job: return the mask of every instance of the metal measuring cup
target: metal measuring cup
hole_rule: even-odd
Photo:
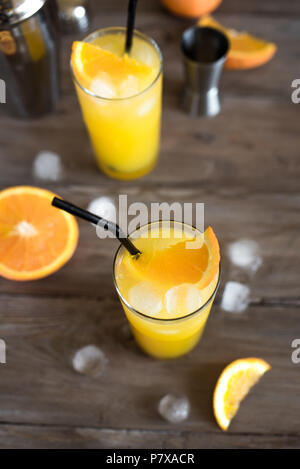
[[[229,42],[226,36],[216,29],[209,27],[201,27],[195,26],[184,31],[181,40],[181,50],[183,55],[185,72],[185,85],[182,100],[183,109],[192,116],[216,116],[220,111],[219,89],[218,88],[220,77],[229,47]]]

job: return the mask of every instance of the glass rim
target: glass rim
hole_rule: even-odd
[[[181,37],[180,44],[180,48],[181,54],[183,58],[186,62],[202,68],[210,68],[225,61],[227,57],[229,49],[229,41],[224,33],[210,26],[191,26],[184,31]],[[205,29],[212,30],[217,36],[222,37],[226,44],[225,48],[225,52],[216,60],[211,62],[205,62],[197,60],[192,59],[188,56],[184,50],[184,35],[190,31],[194,30],[196,29]]]
[[[150,90],[155,84],[158,80],[162,73],[163,65],[163,59],[161,51],[159,47],[155,41],[147,35],[142,33],[136,29],[134,29],[134,35],[141,38],[151,44],[157,53],[160,61],[160,65],[157,74],[153,80],[146,88],[139,92],[131,96],[122,98],[109,98],[100,96],[88,89],[83,86],[78,79],[75,74],[73,69],[71,59],[70,61],[70,65],[72,77],[74,81],[79,87],[82,91],[91,96],[97,99],[103,100],[109,102],[123,102],[140,96]],[[115,26],[109,27],[101,28],[91,33],[82,40],[84,42],[89,42],[93,37],[101,32],[105,33],[114,32],[125,32],[127,27]]]
[[[141,312],[137,310],[125,299],[120,290],[117,284],[115,272],[116,262],[119,253],[123,246],[121,243],[115,254],[113,262],[113,282],[116,289],[118,295],[120,299],[130,311],[145,319],[163,323],[171,322],[173,323],[177,321],[183,320],[194,316],[206,308],[213,300],[215,296],[220,284],[221,268],[221,263],[219,264],[218,279],[215,287],[213,292],[205,303],[201,307],[194,311],[183,316],[172,318],[160,318],[151,316]],[[157,223],[169,222],[178,223],[185,225],[198,231],[202,234],[202,232],[192,225],[183,222],[179,222],[175,220],[158,220],[153,222],[149,222],[132,232],[128,237],[139,231],[143,228],[152,224]]]

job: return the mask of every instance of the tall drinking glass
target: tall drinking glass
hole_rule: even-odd
[[[156,358],[163,359],[175,358],[185,354],[192,350],[199,341],[201,337],[213,303],[219,284],[219,269],[218,267],[214,277],[208,286],[199,292],[202,298],[201,306],[187,313],[184,307],[173,317],[167,312],[165,307],[161,305],[156,307],[159,302],[159,295],[156,299],[155,289],[151,287],[151,278],[144,281],[139,272],[135,273],[126,267],[123,262],[124,249],[121,245],[115,256],[113,272],[115,286],[135,338],[140,347],[148,354]],[[197,291],[195,285],[182,284],[179,289],[172,289],[174,294],[177,290],[177,299],[168,294],[168,300],[171,304],[174,299],[182,306],[187,299],[190,304],[197,304]],[[144,235],[145,231],[157,227],[161,228],[163,222],[156,222],[142,227],[130,236],[133,242]],[[198,231],[193,227],[175,222],[171,222],[171,230],[175,230],[183,226],[192,232]],[[131,303],[130,298],[134,298],[135,306]],[[130,294],[132,287],[134,287],[134,294]],[[155,256],[155,249],[151,255]],[[135,307],[138,302],[140,308]],[[149,239],[146,244],[149,248]],[[190,256],[194,256],[192,250]],[[165,264],[162,261],[162,269]],[[149,307],[153,312],[149,313]],[[135,285],[137,281],[138,290]],[[159,243],[164,242],[159,239]]]
[[[72,75],[86,126],[92,143],[99,168],[105,173],[111,177],[119,179],[132,179],[140,177],[149,172],[155,165],[159,151],[162,101],[162,55],[156,43],[145,35],[135,30],[133,40],[133,44],[130,55],[138,61],[144,63],[155,70],[155,78],[149,86],[125,98],[115,97],[110,98],[101,96],[101,90],[96,93],[84,87],[72,69]],[[98,46],[122,56],[125,47],[126,29],[121,27],[112,27],[99,30],[89,35],[84,41]],[[130,87],[132,76],[130,76],[124,86]]]

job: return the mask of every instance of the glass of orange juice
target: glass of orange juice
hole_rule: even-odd
[[[167,223],[159,221],[144,226],[134,232],[130,237],[136,246],[142,253],[138,259],[134,258],[121,246],[117,251],[114,262],[114,281],[116,289],[135,338],[140,347],[149,355],[161,359],[166,359],[178,357],[187,353],[195,347],[201,337],[219,285],[219,266],[220,258],[218,241],[211,227],[203,233],[189,225],[172,221]]]
[[[124,54],[126,34],[126,28],[118,27],[111,27],[96,31],[85,38],[83,42],[74,42],[71,60],[71,69],[84,120],[91,139],[98,165],[103,172],[112,177],[119,179],[133,179],[145,175],[155,166],[159,150],[162,101],[162,55],[156,43],[152,39],[135,30],[130,55]]]

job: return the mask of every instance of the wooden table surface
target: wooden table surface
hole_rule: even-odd
[[[157,0],[140,0],[136,27],[154,38],[162,49],[164,57],[164,103],[162,145],[159,164],[153,172],[144,178],[133,182],[120,182],[106,178],[96,168],[69,73],[68,60],[72,36],[63,38],[62,63],[62,97],[56,113],[36,121],[26,122],[0,116],[0,188],[21,184],[30,184],[43,186],[84,207],[94,198],[104,195],[114,197],[127,193],[130,201],[205,202],[205,225],[212,224],[220,240],[223,256],[222,284],[201,344],[189,355],[173,361],[156,361],[144,355],[122,329],[126,322],[112,283],[111,270],[116,240],[99,241],[89,224],[80,223],[80,242],[73,259],[60,271],[48,278],[30,283],[16,283],[2,279],[0,283],[0,336],[7,343],[7,365],[0,365],[0,448],[47,448],[291,448],[300,447],[300,364],[293,364],[291,342],[300,336],[299,286],[300,260],[299,212],[300,202],[299,107],[291,102],[291,81],[299,76],[299,58],[300,6],[298,1],[271,0],[242,2],[235,0],[224,0],[216,15],[217,19],[234,28],[246,30],[277,43],[278,52],[274,60],[259,69],[245,72],[226,71],[222,78],[223,107],[220,115],[211,120],[191,119],[179,109],[178,103],[183,81],[178,41],[182,32],[191,22],[174,17],[163,10]],[[259,383],[246,399],[227,433],[219,430],[212,413],[212,392],[218,376],[225,365],[237,357],[258,356],[270,362],[273,368]],[[224,284],[237,275],[229,265],[226,253],[228,243],[245,237],[258,241],[263,255],[263,265],[251,280],[251,304],[243,314],[224,313],[219,306]],[[90,344],[99,345],[110,361],[103,375],[97,378],[79,375],[72,367],[72,355],[81,347]],[[174,390],[189,396],[192,408],[190,417],[183,424],[173,425],[162,420],[156,411],[159,397]],[[51,150],[61,155],[64,171],[62,181],[49,184],[34,179],[31,166],[35,156],[40,150]],[[92,28],[124,24],[125,0],[95,1]]]

